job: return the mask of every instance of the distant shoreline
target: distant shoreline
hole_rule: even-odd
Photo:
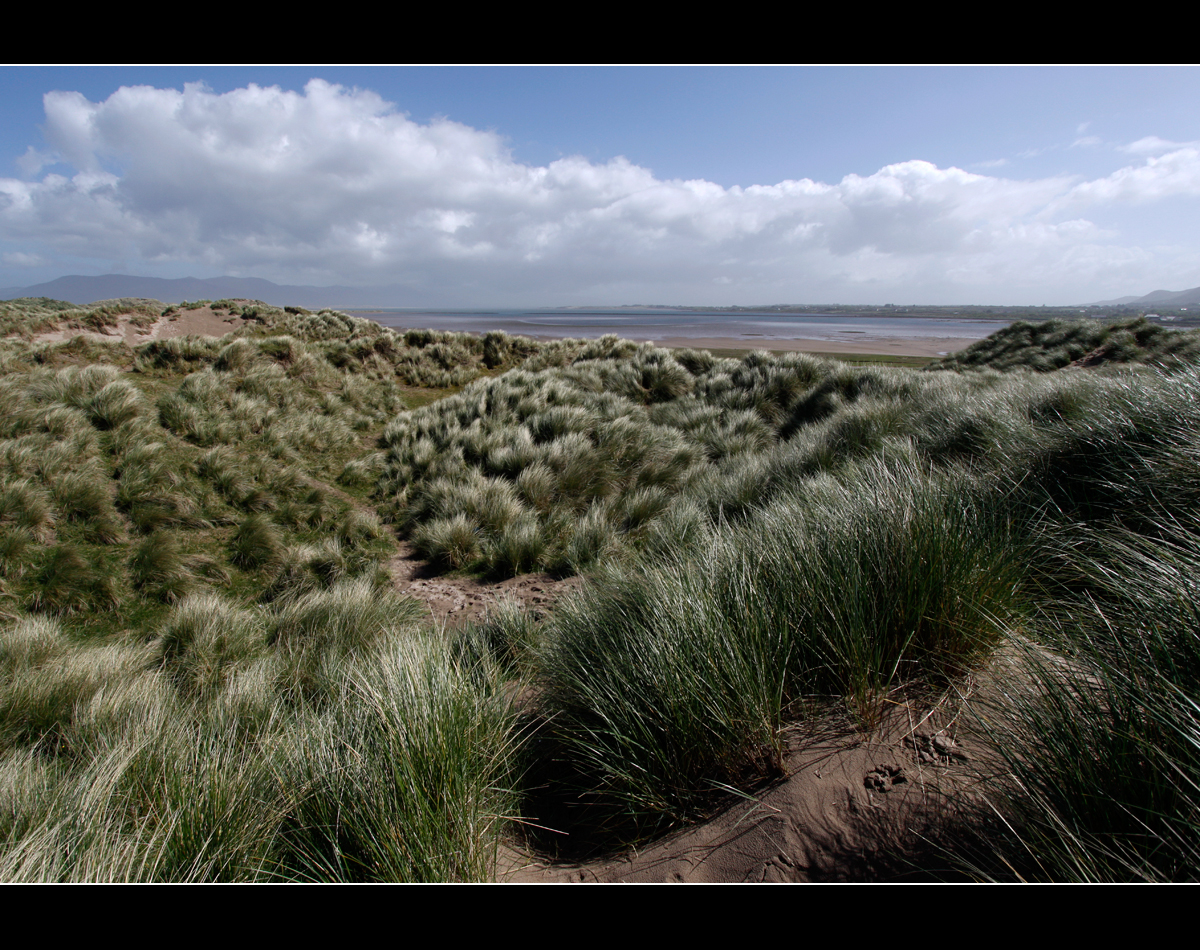
[[[966,321],[927,317],[925,326],[917,327],[910,320],[865,315],[861,318],[834,317],[817,321],[786,315],[761,314],[762,320],[712,319],[716,314],[695,314],[709,321],[607,321],[607,314],[596,314],[594,319],[582,320],[576,325],[528,320],[529,312],[491,313],[466,311],[461,313],[409,313],[357,310],[351,313],[397,329],[436,329],[480,335],[494,329],[543,341],[561,339],[594,339],[607,333],[640,342],[652,341],[663,347],[745,351],[759,349],[772,351],[932,358],[961,350],[1004,325],[1007,321]]]
[[[963,349],[978,341],[972,338],[884,338],[860,342],[800,339],[784,340],[773,339],[755,340],[713,337],[700,339],[690,338],[664,338],[653,341],[661,346],[669,348],[688,348],[709,350],[726,349],[764,349],[776,352],[797,352],[903,356],[935,357]]]

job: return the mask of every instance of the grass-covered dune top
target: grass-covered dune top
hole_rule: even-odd
[[[391,330],[346,315],[219,300],[165,308],[138,300],[80,309],[41,300],[0,303],[9,335],[0,346],[0,875],[4,880],[464,880],[490,877],[501,841],[547,849],[565,830],[576,847],[613,848],[710,815],[722,789],[752,789],[787,772],[783,727],[839,709],[868,732],[890,704],[933,701],[1001,652],[1021,670],[994,705],[962,709],[994,746],[985,792],[993,818],[960,807],[938,840],[945,862],[978,874],[1036,879],[1193,879],[1200,864],[1200,634],[1194,581],[1200,562],[1200,384],[1191,337],[1139,323],[1017,325],[927,371],[851,365],[797,353],[727,359],[610,339],[538,343],[518,338]],[[586,574],[588,584],[544,615],[509,604],[479,626],[436,628],[422,604],[396,594],[386,567],[401,536],[441,571],[494,579],[534,570]],[[237,318],[229,336],[154,338],[134,346],[96,332],[89,312],[130,320],[140,306],[152,327],[201,309]],[[75,320],[88,333],[51,343],[38,336]]]
[[[501,575],[536,569],[570,572],[613,561],[746,515],[818,474],[833,474],[861,459],[886,454],[937,468],[959,465],[1005,473],[1017,482],[1041,471],[1062,441],[1072,413],[1104,395],[1116,376],[1077,371],[1041,380],[1041,363],[1028,352],[1056,354],[1067,337],[1082,354],[1142,336],[1152,349],[1125,355],[1136,367],[1170,352],[1175,369],[1184,369],[1196,334],[1165,331],[1142,322],[1107,329],[1088,324],[1008,329],[980,344],[981,352],[1016,352],[1014,372],[999,372],[981,362],[972,375],[847,364],[801,353],[752,353],[741,359],[717,359],[705,352],[662,349],[607,337],[590,343],[559,343],[530,358],[520,370],[475,382],[456,395],[395,419],[382,434],[383,453],[369,463],[379,472],[377,495],[382,511],[431,559],[450,569],[469,568]]]
[[[18,335],[28,339],[39,333],[65,328],[105,332],[117,326],[120,317],[124,316],[136,326],[146,328],[161,315],[166,307],[162,302],[137,298],[125,298],[96,302],[86,307],[79,307],[63,301],[40,297],[0,301],[0,336]]]
[[[61,614],[98,612],[97,624],[120,625],[126,610],[145,613],[148,602],[169,603],[216,578],[219,584],[256,584],[281,565],[296,565],[299,550],[325,545],[326,555],[342,562],[384,534],[373,511],[336,485],[345,467],[371,449],[380,429],[406,405],[486,370],[484,340],[417,333],[405,337],[361,320],[328,313],[314,315],[276,311],[224,338],[174,337],[136,346],[81,336],[59,343],[8,342],[0,356],[0,384],[6,409],[0,432],[0,537],[5,559],[0,604]],[[277,594],[283,581],[276,577],[268,587]]]
[[[1108,363],[1142,363],[1171,368],[1195,364],[1200,358],[1200,331],[1174,331],[1138,318],[1104,323],[1093,320],[1074,321],[1055,319],[1037,323],[1019,321],[968,348],[928,365],[929,370],[990,368],[1004,370],[1024,367],[1037,372],[1048,372],[1076,364],[1087,367]]]

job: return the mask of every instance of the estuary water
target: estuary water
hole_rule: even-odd
[[[347,311],[394,328],[430,329],[477,333],[500,329],[514,335],[542,338],[597,338],[610,333],[638,341],[730,340],[751,347],[778,341],[808,340],[860,344],[878,340],[981,339],[1008,325],[1008,321],[851,314],[686,311],[688,310],[623,309],[497,310],[361,310]]]

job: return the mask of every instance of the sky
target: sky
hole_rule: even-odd
[[[163,277],[253,276],[288,284],[388,286],[391,306],[504,307],[637,304],[1072,304],[1200,284],[1200,67],[221,67],[0,67],[0,287],[19,287],[65,275],[118,273]]]

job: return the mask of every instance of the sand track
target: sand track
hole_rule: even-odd
[[[179,311],[167,317],[160,317],[148,327],[139,327],[132,322],[129,315],[117,316],[117,326],[103,331],[67,327],[36,334],[34,339],[39,342],[63,342],[79,335],[89,339],[113,341],[119,339],[131,347],[153,340],[192,335],[221,337],[254,321],[215,312],[208,306],[194,310]]]
[[[579,862],[559,863],[510,845],[500,856],[498,879],[516,883],[730,883],[969,880],[939,844],[971,824],[984,802],[978,792],[982,744],[942,709],[919,711],[903,703],[893,706],[885,722],[867,734],[835,711],[787,730],[786,778],[768,787],[730,797],[730,802],[710,819],[630,852]]]
[[[401,540],[399,552],[387,561],[386,565],[398,593],[414,597],[424,602],[437,622],[447,626],[456,626],[464,622],[480,620],[501,601],[513,600],[536,613],[544,613],[560,596],[579,587],[584,580],[577,576],[560,579],[544,573],[522,575],[497,582],[482,581],[467,576],[439,574],[428,563],[417,558],[409,544]]]

